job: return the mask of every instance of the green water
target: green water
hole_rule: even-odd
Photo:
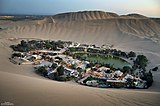
[[[109,55],[95,54],[90,54],[80,53],[75,54],[78,55],[82,57],[83,58],[84,58],[89,61],[93,63],[109,64],[111,65],[109,66],[113,66],[115,68],[121,68],[121,70],[124,66],[128,66],[131,67],[130,63],[128,63],[128,62],[124,60],[119,57],[113,56],[114,55]]]

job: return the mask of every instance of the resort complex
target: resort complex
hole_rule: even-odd
[[[76,42],[66,41],[34,40],[22,40],[19,44],[10,46],[13,50],[11,58],[9,58],[12,63],[19,65],[33,65],[35,73],[36,73],[50,79],[58,81],[69,81],[73,80],[76,84],[77,83],[88,86],[104,88],[141,88],[139,89],[147,88],[151,86],[153,82],[153,78],[152,74],[150,70],[146,70],[145,66],[146,67],[148,63],[148,59],[143,55],[137,55],[134,51],[125,52],[118,50],[114,49],[113,46],[103,45],[100,47],[95,45],[81,44]]]

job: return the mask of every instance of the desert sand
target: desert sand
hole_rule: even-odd
[[[42,77],[34,73],[31,65],[15,65],[10,62],[8,58],[9,58],[12,51],[9,47],[10,45],[18,43],[22,39],[43,39],[62,40],[75,41],[80,43],[84,43],[100,45],[106,44],[115,46],[112,48],[120,49],[126,51],[132,50],[142,55],[142,53],[148,57],[149,63],[147,69],[150,69],[156,66],[160,65],[160,25],[146,17],[137,15],[119,16],[113,13],[97,12],[81,12],[79,13],[72,13],[62,14],[54,16],[46,17],[42,20],[26,20],[16,21],[4,20],[0,20],[0,40],[0,103],[9,102],[13,103],[16,106],[59,106],[134,106],[138,105],[143,106],[159,106],[160,90],[160,79],[159,81],[160,70],[156,72],[153,72],[154,80],[153,86],[148,89],[107,89],[93,88],[70,83],[60,82],[50,80]]]

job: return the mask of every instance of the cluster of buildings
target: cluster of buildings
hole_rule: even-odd
[[[109,68],[102,66],[97,66],[99,65],[95,66],[91,68],[86,69],[86,72],[82,74],[81,79],[78,80],[78,83],[85,85],[97,87],[107,88],[110,87],[114,88],[115,87],[122,88],[120,87],[125,88],[147,88],[146,81],[145,81],[141,79],[137,76],[131,75],[127,73],[124,73],[119,70],[114,71]]]
[[[72,43],[69,45],[67,45],[67,43],[65,48],[61,48],[57,51],[47,50],[36,50],[23,53],[20,54],[23,56],[19,57],[14,57],[14,58],[10,60],[18,63],[16,64],[33,64],[35,69],[37,69],[40,67],[46,67],[47,72],[47,76],[52,79],[54,75],[57,71],[57,69],[59,66],[63,66],[64,68],[64,72],[62,76],[63,77],[72,77],[76,78],[76,82],[77,82],[84,85],[98,87],[106,87],[104,88],[111,87],[129,87],[142,88],[146,88],[146,81],[141,80],[138,76],[134,76],[127,73],[124,73],[119,70],[111,70],[110,68],[103,66],[97,65],[88,68],[87,65],[90,64],[88,61],[81,61],[72,57],[68,55],[65,55],[65,51],[67,50],[67,47],[84,47],[94,48],[94,46],[84,45],[76,43]],[[51,65],[56,64],[57,67],[53,69]]]
[[[43,66],[47,66],[48,68],[48,74],[47,74],[49,78],[50,76],[50,79],[53,75],[53,74],[57,72],[57,69],[59,66],[63,66],[64,68],[64,72],[63,77],[73,77],[77,78],[79,76],[79,72],[77,70],[78,68],[82,68],[80,69],[85,70],[85,68],[88,63],[84,61],[82,62],[76,59],[73,59],[72,57],[61,54],[62,55],[49,56],[49,58],[50,58],[54,61],[50,62],[47,61],[43,62],[42,62],[38,65],[33,66],[36,68]],[[53,66],[51,65],[53,64],[57,64],[57,68],[53,69],[49,67]]]

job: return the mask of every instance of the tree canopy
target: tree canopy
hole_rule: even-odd
[[[138,55],[135,61],[135,64],[139,65],[139,68],[145,68],[147,66],[148,62],[148,60],[146,56],[142,55]]]
[[[132,51],[131,50],[128,54],[129,57],[136,57],[136,53]]]
[[[58,76],[64,75],[64,71],[65,71],[63,66],[62,65],[57,68]]]

